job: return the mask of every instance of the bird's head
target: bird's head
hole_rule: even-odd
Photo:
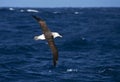
[[[38,39],[39,36],[35,36],[34,38],[35,40],[39,40],[39,37]]]

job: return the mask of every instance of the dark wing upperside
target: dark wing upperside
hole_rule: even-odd
[[[58,59],[58,51],[56,46],[55,45],[53,37],[51,32],[47,26],[44,20],[35,16],[32,17],[35,18],[37,20],[41,27],[46,39],[51,50],[53,54],[53,62],[54,66],[56,66]]]
[[[53,54],[53,62],[54,66],[56,66],[58,59],[58,51],[53,39],[52,35],[51,38],[47,39],[46,39],[48,43],[49,47],[50,47]]]
[[[33,16],[33,18],[37,20],[40,25],[43,32],[43,33],[47,32],[51,32],[47,26],[46,22],[42,19],[36,16]]]

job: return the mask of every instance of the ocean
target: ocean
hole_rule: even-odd
[[[120,8],[0,8],[0,82],[120,82]],[[44,19],[52,32],[58,32],[64,37],[60,38],[55,38],[55,43],[58,49],[59,53],[59,59],[58,63],[56,67],[53,66],[52,58],[52,54],[50,49],[46,41],[35,41],[34,36],[42,34],[41,29],[38,23],[32,17],[33,14]]]

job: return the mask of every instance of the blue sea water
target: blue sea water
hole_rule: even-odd
[[[120,8],[12,8],[0,8],[0,82],[120,82]],[[57,47],[59,51],[59,59],[58,64],[55,68],[52,63],[52,54],[48,46],[46,41],[35,41],[34,36],[42,34],[39,24],[32,17],[32,15],[36,15],[41,17],[46,20],[47,24],[51,31],[58,32],[64,37],[60,38],[56,38],[55,41]],[[26,11],[30,9],[33,11]],[[35,10],[39,12],[35,12]]]

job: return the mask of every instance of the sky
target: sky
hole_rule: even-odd
[[[120,0],[0,0],[0,7],[120,7]]]

